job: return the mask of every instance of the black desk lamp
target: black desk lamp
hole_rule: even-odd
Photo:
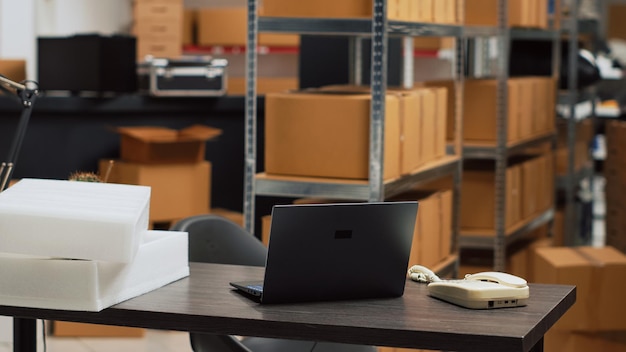
[[[0,89],[9,93],[16,94],[20,100],[23,108],[15,136],[11,145],[7,159],[0,164],[0,192],[4,191],[8,186],[23,141],[28,123],[31,115],[34,102],[39,92],[37,84],[31,81],[27,81],[24,83],[18,83],[0,75]]]
[[[23,140],[32,111],[33,104],[39,92],[37,84],[31,81],[26,81],[24,84],[15,82],[1,75],[0,76],[0,89],[8,93],[17,95],[21,102],[23,108],[15,136],[14,136],[8,156],[6,161],[0,164],[0,192],[4,191],[8,186]],[[35,341],[36,331],[36,320],[31,319],[13,318],[14,344],[14,351],[21,351],[36,352],[36,343],[32,343],[21,344],[22,336],[27,336],[32,338],[27,341]]]

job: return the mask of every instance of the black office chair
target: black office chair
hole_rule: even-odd
[[[189,262],[196,262],[230,264],[253,266],[264,266],[267,254],[267,248],[256,238],[239,225],[221,216],[210,214],[189,217],[174,224],[170,230],[189,232]],[[376,347],[368,346],[334,343],[253,337],[245,337],[240,339],[227,335],[221,335],[190,333],[191,346],[195,352],[298,352],[302,351],[323,352],[376,352]]]

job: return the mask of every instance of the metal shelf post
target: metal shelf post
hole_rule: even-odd
[[[507,147],[508,107],[508,73],[509,47],[510,35],[508,25],[508,0],[498,0],[498,56],[497,79],[497,133],[495,183],[495,203],[496,207],[495,216],[495,228],[496,230],[494,242],[494,270],[505,271],[506,255],[506,189]]]
[[[244,226],[249,233],[254,234],[255,204],[255,182],[254,180],[256,172],[256,136],[257,130],[256,125],[257,103],[256,85],[257,65],[257,41],[258,25],[257,0],[248,0],[248,19],[246,61],[246,86],[245,109],[246,113],[245,118],[245,146],[244,185]]]

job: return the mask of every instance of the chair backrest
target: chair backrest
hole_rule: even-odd
[[[247,232],[244,228],[232,221],[221,216],[210,214],[204,214],[183,219],[172,226],[171,230],[189,232],[189,262],[197,262],[259,266],[264,266],[267,255],[267,249],[258,239]]]
[[[255,266],[264,266],[267,254],[267,250],[263,244],[239,225],[221,216],[210,214],[204,214],[185,218],[175,223],[169,230],[189,232],[189,262],[195,262],[233,264]],[[243,345],[239,340],[232,336],[224,335],[190,333],[190,341],[192,348],[195,352],[252,352]]]

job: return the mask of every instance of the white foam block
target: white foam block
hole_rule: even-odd
[[[132,263],[119,263],[61,259],[29,258],[13,256],[0,256],[0,305],[81,311],[98,311],[123,301],[146,293],[189,275],[188,256],[188,236],[186,232],[164,231],[147,231],[144,241],[140,247]]]
[[[148,228],[149,214],[150,188],[145,186],[39,179],[23,179],[0,194],[0,252],[67,258],[119,262],[131,262],[141,241],[140,237]]]

